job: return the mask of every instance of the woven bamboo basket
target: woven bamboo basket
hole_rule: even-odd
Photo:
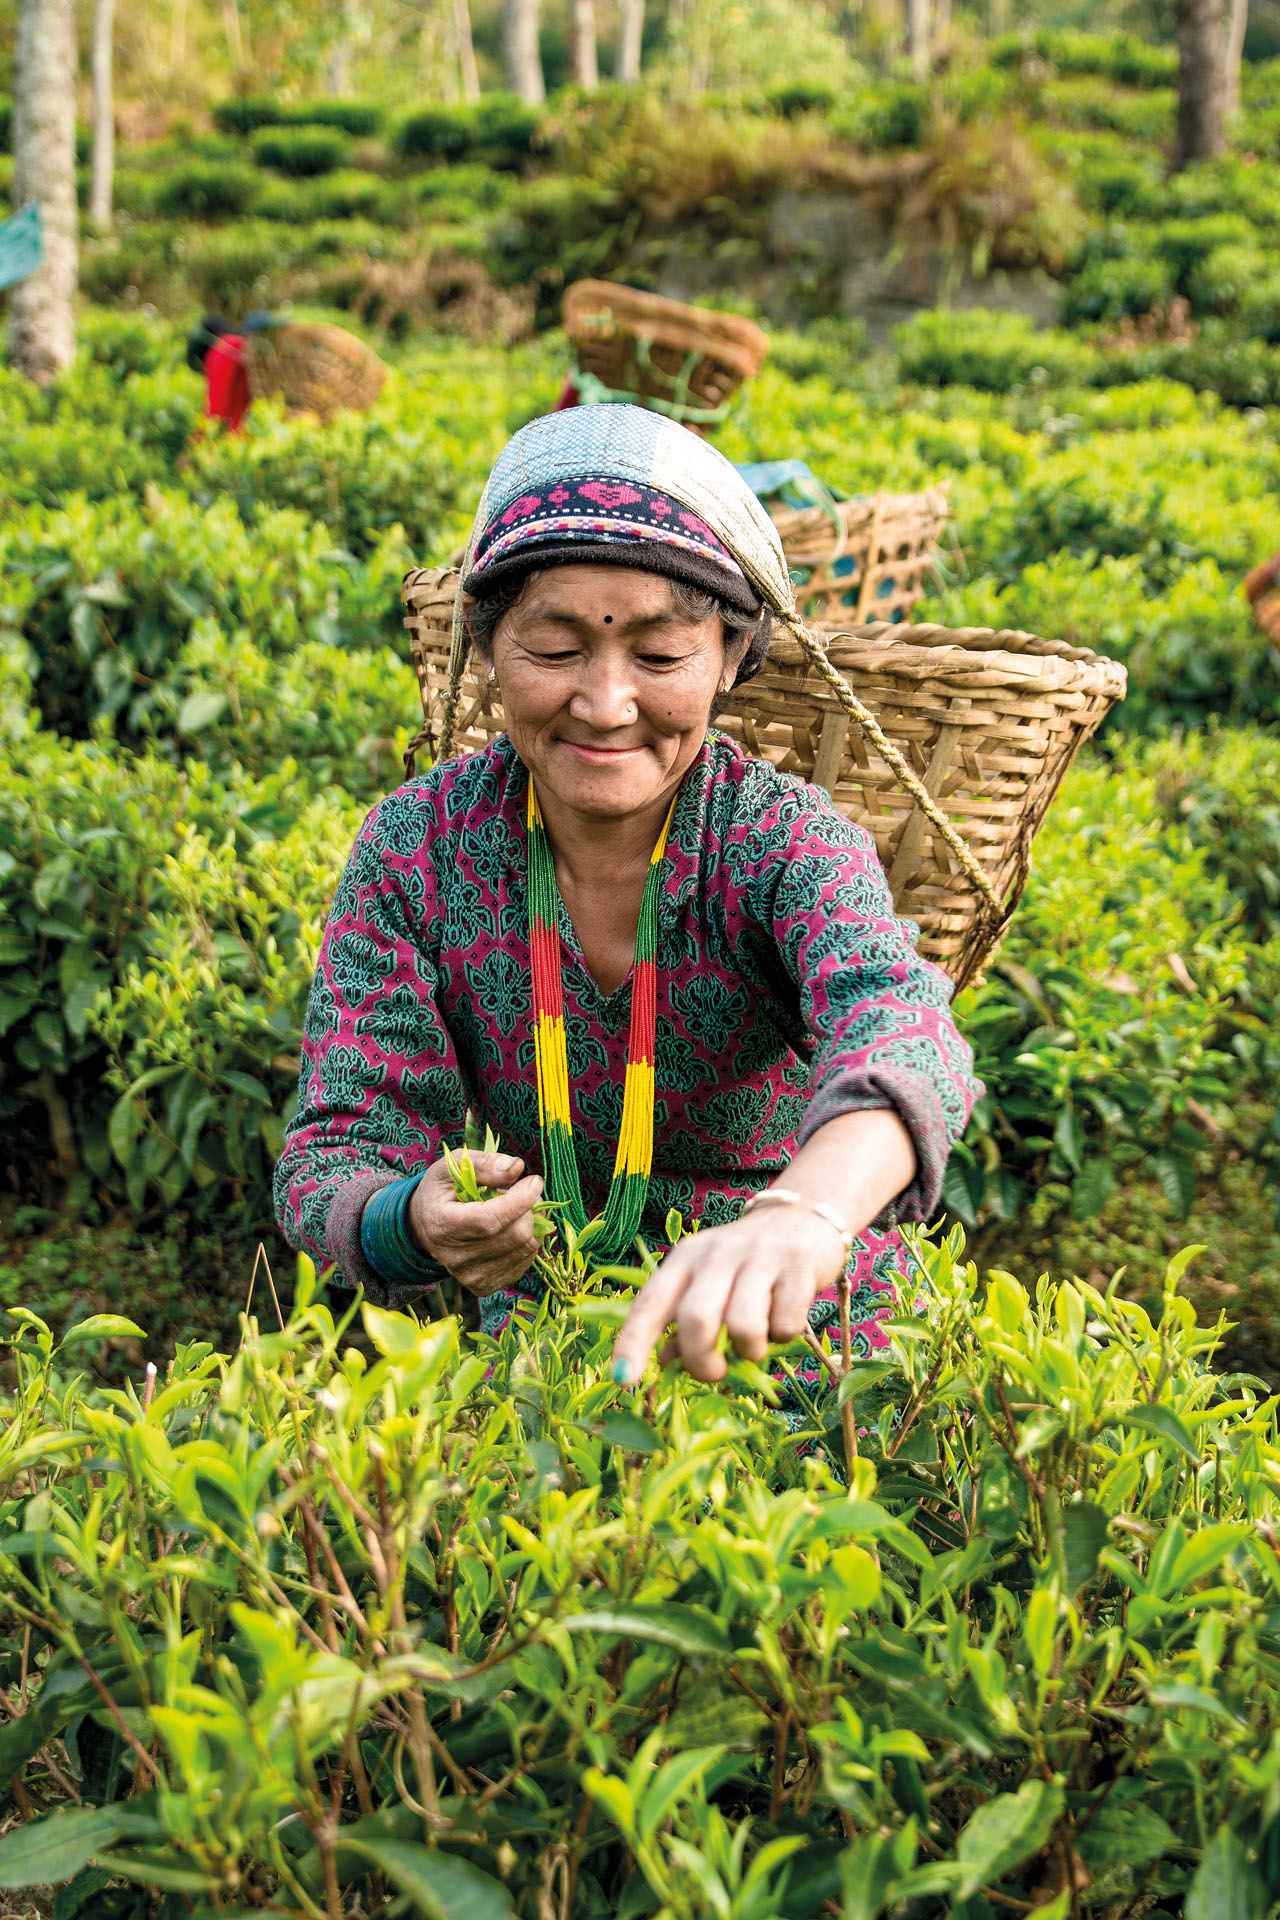
[[[798,608],[805,622],[827,627],[876,621],[901,622],[910,618],[925,589],[925,578],[934,566],[949,514],[948,487],[939,485],[920,492],[904,494],[881,493],[835,503],[834,514],[819,507],[770,507],[796,587]]]
[[[830,656],[969,847],[1009,918],[1029,873],[1031,843],[1074,756],[1126,690],[1125,668],[1090,651],[1019,632],[878,623],[827,635]],[[921,926],[920,948],[962,987],[986,962],[1000,934],[954,852],[822,681],[794,639],[776,638],[762,672],[741,690],[716,722],[749,752],[826,789],[840,810],[872,833],[899,912]],[[434,746],[447,687],[456,569],[419,569],[406,575],[402,592],[425,720],[416,745]],[[505,729],[500,700],[482,675],[471,672],[464,684],[455,733],[456,751],[481,750]]]
[[[1273,645],[1280,647],[1280,553],[1253,570],[1245,580],[1245,589],[1258,625]]]
[[[582,280],[567,289],[562,302],[562,325],[573,347],[579,372],[591,381],[607,391],[600,398],[630,399],[664,412],[703,434],[717,424],[738,385],[757,374],[768,352],[768,337],[746,318],[682,304],[658,295],[607,282]]]
[[[291,410],[313,412],[325,423],[342,410],[365,410],[377,399],[387,374],[384,364],[368,346],[343,328],[323,323],[285,322],[248,337],[246,369],[252,399],[281,395]]]

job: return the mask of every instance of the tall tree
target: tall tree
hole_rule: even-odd
[[[452,18],[462,97],[469,104],[476,104],[480,98],[480,86],[472,33],[471,18],[468,0],[452,0]]]
[[[1175,171],[1196,161],[1215,158],[1225,150],[1224,105],[1224,73],[1225,39],[1223,24],[1223,0],[1176,0],[1176,25],[1179,62],[1177,126],[1174,161]]]
[[[595,0],[571,0],[571,38],[574,81],[577,86],[586,91],[594,91],[599,84],[595,6]]]
[[[342,98],[350,94],[354,43],[356,24],[353,0],[343,0],[338,15],[336,36],[332,44],[326,70],[326,89],[332,97]]]
[[[907,49],[913,76],[917,81],[924,81],[929,74],[931,63],[931,0],[906,0]]]
[[[545,102],[545,86],[539,47],[539,0],[504,0],[503,17],[503,52],[509,88],[527,105],[538,106]]]
[[[1239,115],[1241,104],[1241,67],[1244,43],[1248,22],[1249,0],[1231,0],[1228,18],[1224,63],[1223,104],[1225,120],[1229,123]]]
[[[74,359],[77,274],[77,213],[75,183],[75,112],[76,56],[74,0],[20,0],[17,23],[13,117],[14,203],[18,209],[34,201],[40,206],[44,252],[42,266],[14,288],[10,298],[10,353],[19,370],[44,385]]]
[[[115,0],[95,0],[92,47],[93,110],[93,139],[90,208],[90,219],[100,231],[108,231],[112,224],[114,156],[113,49]]]
[[[625,84],[634,84],[640,80],[644,21],[644,0],[619,0],[618,17],[618,47],[614,78]]]

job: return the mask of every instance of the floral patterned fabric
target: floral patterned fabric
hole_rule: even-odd
[[[926,1219],[936,1210],[945,1164],[978,1092],[970,1051],[949,1017],[950,982],[915,952],[915,927],[896,918],[870,836],[836,812],[825,794],[751,758],[714,731],[685,779],[673,814],[659,906],[654,1173],[642,1232],[657,1247],[669,1209],[712,1226],[733,1218],[743,1199],[772,1182],[820,1125],[850,1110],[894,1107],[912,1134],[919,1164],[914,1182],[857,1241],[851,1258],[856,1348],[864,1355],[885,1342],[878,1323],[892,1310],[904,1254],[897,1222]],[[297,1110],[276,1172],[276,1212],[287,1238],[380,1300],[392,1296],[359,1251],[358,1212],[378,1186],[420,1170],[460,1140],[467,1106],[534,1170],[542,1171],[532,1042],[524,810],[528,774],[505,736],[483,753],[445,763],[388,795],[365,820],[335,895],[307,1008]],[[620,1127],[631,982],[606,997],[593,982],[562,904],[562,965],[575,1138],[587,1208],[603,1206]],[[834,1291],[815,1301],[811,1322],[822,1329],[837,1318]],[[501,1294],[484,1303],[486,1326],[501,1324],[515,1297]]]

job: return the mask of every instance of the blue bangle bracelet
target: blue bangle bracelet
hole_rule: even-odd
[[[412,1195],[424,1175],[419,1174],[392,1183],[376,1191],[365,1204],[360,1219],[360,1248],[370,1267],[385,1281],[403,1283],[426,1283],[438,1278],[441,1271],[437,1262],[415,1245],[408,1234],[408,1215]]]

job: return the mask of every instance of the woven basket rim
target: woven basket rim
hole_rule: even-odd
[[[770,346],[766,333],[745,317],[676,301],[664,296],[606,281],[587,280],[576,282],[566,290],[562,300],[562,328],[573,342],[593,337],[587,322],[595,315],[605,311],[624,329],[640,332],[662,344],[726,358],[746,377],[753,376],[763,364]]]
[[[836,501],[836,509],[843,521],[864,520],[868,525],[875,518],[884,532],[894,518],[920,512],[949,515],[949,482],[943,481],[926,488],[908,492],[875,491]],[[784,544],[812,532],[824,532],[829,539],[832,531],[831,515],[824,507],[811,505],[800,508],[780,506],[770,509],[770,515]]]

